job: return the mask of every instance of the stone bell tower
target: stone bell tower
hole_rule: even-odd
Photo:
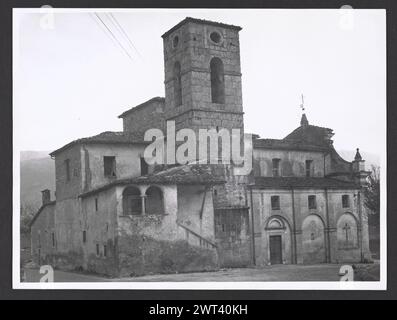
[[[175,130],[187,128],[194,129],[197,138],[199,129],[214,129],[218,131],[225,128],[232,136],[232,129],[240,129],[240,150],[244,152],[244,138],[241,73],[239,37],[240,27],[211,21],[190,18],[186,18],[163,35],[165,70],[165,121],[175,121]],[[245,264],[250,262],[250,242],[248,222],[248,211],[246,193],[247,175],[237,175],[234,163],[219,166],[223,172],[225,179],[225,184],[212,187],[213,194],[215,229],[215,236],[218,247],[221,248],[220,260],[223,265]],[[228,242],[232,233],[235,240],[232,245]]]
[[[240,27],[221,23],[191,18],[186,18],[163,35],[165,70],[165,112],[166,120],[175,120],[176,130],[184,128],[190,128],[194,130],[201,128],[210,129],[240,129],[243,133],[243,116],[240,61],[239,38]]]

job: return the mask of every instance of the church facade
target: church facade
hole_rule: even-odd
[[[212,270],[223,267],[263,266],[273,264],[302,264],[356,262],[370,260],[367,217],[362,193],[368,173],[358,150],[355,159],[350,162],[341,158],[333,147],[331,129],[310,125],[304,113],[297,129],[283,139],[263,139],[254,134],[252,141],[253,169],[248,174],[237,174],[236,164],[207,164],[197,161],[176,165],[150,165],[145,161],[144,152],[149,143],[143,139],[146,130],[155,128],[167,133],[167,123],[173,121],[177,130],[188,128],[196,132],[202,129],[239,129],[242,137],[244,132],[239,36],[241,27],[187,17],[163,35],[165,76],[165,97],[155,97],[119,115],[123,122],[123,132],[104,132],[95,136],[76,140],[52,152],[56,170],[56,199],[52,202],[49,190],[43,190],[43,204],[31,222],[32,254],[35,262],[69,270],[85,270],[112,276],[131,276],[152,273],[181,272]]]

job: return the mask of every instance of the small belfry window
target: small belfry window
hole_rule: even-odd
[[[211,91],[211,95],[212,103],[224,104],[225,102],[225,95],[224,72],[224,68],[222,60],[216,57],[211,59],[210,66]]]
[[[70,159],[66,159],[64,162],[65,166],[65,169],[66,181],[70,181]]]
[[[214,42],[218,44],[221,42],[221,36],[218,32],[214,31],[215,32],[211,32],[210,37],[210,39]]]
[[[98,198],[95,198],[95,211],[98,211]]]
[[[273,169],[272,168],[273,177],[279,177],[280,175],[280,161],[282,160],[278,159],[272,159],[272,163]]]
[[[178,36],[174,36],[173,41],[173,48],[176,48],[178,45],[179,41],[179,37]]]
[[[271,206],[272,210],[279,210],[280,208],[280,197],[278,196],[271,196]]]
[[[342,195],[342,207],[345,208],[349,208],[350,206],[350,200],[349,195]]]
[[[51,235],[52,239],[52,247],[56,248],[55,247],[55,234],[53,231]]]
[[[116,160],[114,156],[104,156],[104,175],[107,177],[116,177]]]
[[[316,209],[317,207],[316,201],[316,197],[315,195],[311,195],[309,196],[308,197],[308,205],[309,209]]]
[[[182,90],[181,71],[181,64],[177,61],[176,63],[175,61],[173,73],[174,73],[174,97],[175,107],[181,106],[182,104]]]
[[[311,175],[312,169],[312,165],[313,161],[311,160],[306,160],[305,164],[306,170],[306,177],[311,177],[312,173]]]

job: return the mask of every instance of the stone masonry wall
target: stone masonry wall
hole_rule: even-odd
[[[142,107],[139,107],[130,112],[123,117],[123,131],[128,132],[137,133],[138,136],[143,136],[147,129],[158,128],[165,131],[164,116],[164,99],[158,98]]]

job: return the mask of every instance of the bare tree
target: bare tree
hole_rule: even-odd
[[[368,178],[368,187],[364,190],[365,202],[366,207],[369,209],[369,214],[368,221],[370,225],[375,226],[379,226],[380,206],[380,167],[372,165],[371,168],[371,173]]]

